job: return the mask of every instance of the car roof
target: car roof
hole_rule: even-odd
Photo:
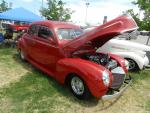
[[[45,20],[47,21],[40,21],[32,23],[31,25],[35,25],[35,24],[39,25],[43,25],[49,27],[51,27],[55,29],[56,28],[69,28],[76,29],[80,29],[80,27],[76,25],[69,23],[65,22],[55,21]]]

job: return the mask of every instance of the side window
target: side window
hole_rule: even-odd
[[[37,33],[37,26],[36,25],[32,25],[32,27],[31,25],[28,31],[28,34],[32,35],[36,35]]]
[[[52,32],[48,27],[42,26],[40,26],[39,29],[38,33],[38,37],[46,39],[54,37],[53,36]]]

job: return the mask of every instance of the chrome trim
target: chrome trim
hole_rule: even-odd
[[[127,89],[132,82],[132,81],[131,77],[130,80],[126,80],[125,82],[124,85],[125,85],[120,91],[115,93],[111,95],[105,95],[100,98],[103,100],[109,100],[115,98],[119,98],[121,95],[122,97],[122,95]],[[128,84],[126,81],[129,81]]]

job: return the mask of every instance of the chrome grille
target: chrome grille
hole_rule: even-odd
[[[124,83],[125,77],[127,75],[123,74],[119,74],[115,73],[117,74],[113,74],[113,78],[114,78],[111,88],[114,89],[119,89],[122,85]]]

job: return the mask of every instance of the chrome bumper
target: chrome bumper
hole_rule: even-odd
[[[119,98],[126,90],[132,82],[132,80],[130,76],[128,77],[130,78],[125,79],[124,83],[120,90],[119,91],[115,91],[115,93],[111,95],[105,95],[100,98],[103,100],[108,100],[116,98]]]

